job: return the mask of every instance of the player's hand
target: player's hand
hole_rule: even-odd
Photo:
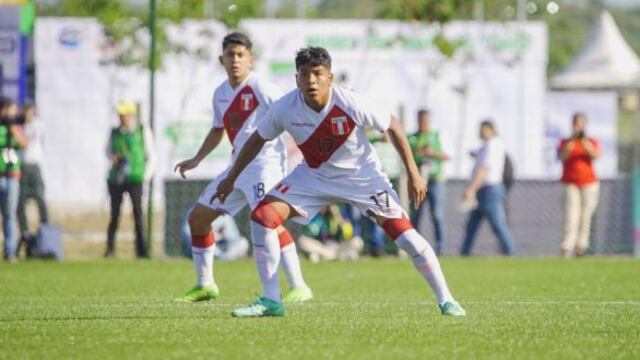
[[[408,186],[408,190],[410,198],[416,210],[419,206],[425,198],[427,193],[426,180],[419,174],[409,176]]]
[[[198,166],[200,161],[201,160],[195,159],[197,158],[193,158],[181,162],[176,165],[173,172],[178,171],[183,179],[186,179],[185,172],[194,168]]]
[[[230,180],[228,177],[219,182],[216,192],[211,198],[210,202],[214,202],[212,201],[217,198],[222,203],[224,203],[228,195],[233,191],[234,186],[234,182],[231,178]]]

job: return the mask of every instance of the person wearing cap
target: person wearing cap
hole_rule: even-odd
[[[28,142],[22,130],[22,126],[18,124],[19,117],[17,104],[10,98],[2,97],[0,100],[0,212],[2,215],[4,242],[4,260],[11,262],[16,261],[16,247],[17,241],[16,216],[20,189],[21,163],[18,150],[27,146]]]
[[[135,225],[135,251],[138,258],[147,257],[147,251],[144,237],[142,203],[143,183],[151,177],[153,166],[153,139],[149,128],[136,121],[137,108],[135,103],[128,101],[124,101],[117,104],[115,108],[119,118],[120,124],[111,130],[107,146],[107,153],[110,163],[110,168],[107,180],[111,206],[110,217],[107,233],[107,245],[104,257],[109,258],[114,257],[115,245],[115,238],[120,216],[120,210],[124,194],[128,193],[132,202],[133,214]]]

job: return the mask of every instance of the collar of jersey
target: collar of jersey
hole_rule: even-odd
[[[324,119],[331,109],[333,105],[334,93],[333,85],[330,89],[329,98],[327,105],[319,112],[317,112],[308,105],[305,100],[301,90],[297,90],[304,109],[315,117],[319,117],[320,119]]]
[[[227,80],[227,84],[232,91],[234,95],[239,91],[245,87],[253,76],[253,72],[251,71],[243,82],[239,84],[236,88],[232,88],[230,83],[228,79]]]

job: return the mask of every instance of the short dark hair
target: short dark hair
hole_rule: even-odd
[[[480,123],[480,127],[486,127],[490,129],[495,131],[495,126],[492,120],[490,119],[485,119]]]
[[[296,67],[296,71],[302,66],[309,64],[313,66],[323,66],[327,68],[327,69],[331,69],[331,57],[326,49],[319,47],[307,47],[301,49],[297,51],[295,61]]]
[[[252,51],[252,43],[249,37],[243,33],[237,32],[232,32],[224,37],[222,44],[223,51],[231,45],[241,45],[245,46],[248,50]]]
[[[417,116],[419,119],[423,117],[424,116],[428,116],[430,115],[430,111],[426,109],[419,109],[417,113]]]
[[[583,118],[586,122],[587,118],[586,113],[582,112],[577,112],[572,115],[572,124],[574,124],[577,122],[578,118]]]

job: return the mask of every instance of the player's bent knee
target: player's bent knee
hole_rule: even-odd
[[[402,218],[394,219],[387,219],[382,223],[382,227],[386,234],[394,241],[401,235],[405,232],[414,228],[409,220],[409,219],[404,216]]]
[[[282,225],[284,221],[282,217],[275,208],[271,204],[264,201],[261,201],[256,207],[253,211],[251,215],[251,220],[256,223],[270,229],[275,229]]]
[[[209,232],[211,229],[211,224],[220,214],[212,209],[204,208],[197,206],[189,213],[188,222],[191,232],[196,234],[201,233]]]

